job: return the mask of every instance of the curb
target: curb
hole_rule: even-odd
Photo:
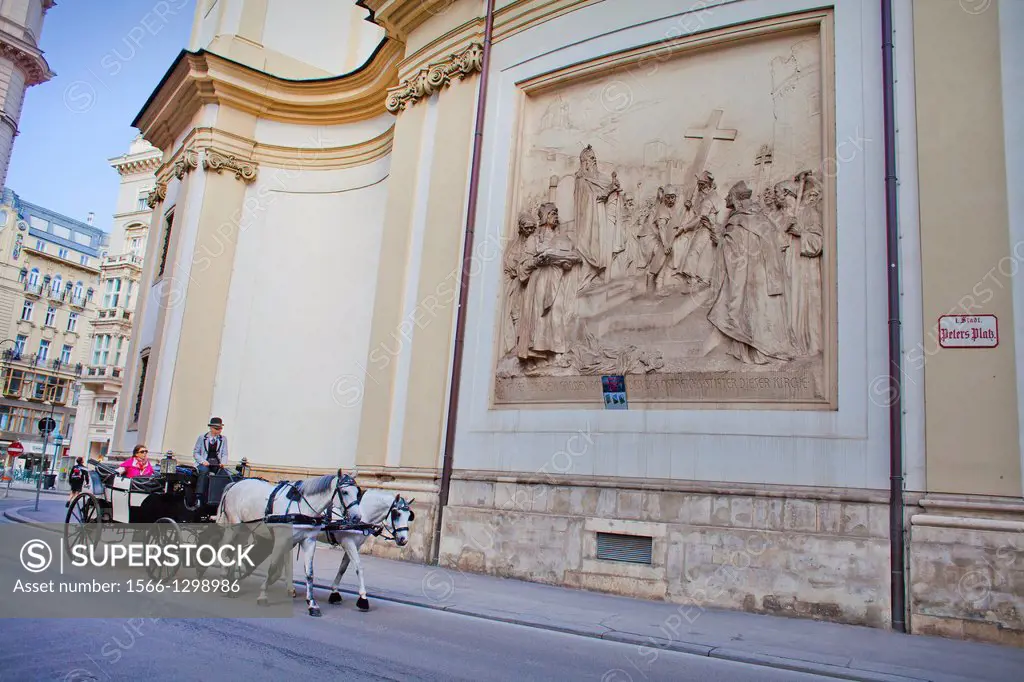
[[[688,642],[663,640],[664,645],[656,644],[654,638],[613,631],[600,633],[582,628],[554,625],[521,619],[497,616],[481,611],[428,603],[403,596],[388,596],[367,591],[367,598],[456,614],[480,619],[625,644],[634,644],[650,648],[666,649],[680,654],[706,657],[763,667],[807,673],[829,678],[859,682],[931,682],[931,678],[910,677],[807,661]],[[340,587],[337,592],[358,597],[358,590]],[[330,586],[314,582],[314,588],[330,592]],[[304,581],[292,581],[297,589],[306,587]]]
[[[859,682],[929,682],[930,678],[910,677],[762,654],[723,647],[717,647],[688,642],[663,640],[610,630],[603,632],[576,627],[553,625],[519,618],[498,616],[479,610],[473,610],[452,605],[433,604],[405,596],[393,596],[367,592],[367,597],[377,600],[456,614],[469,617],[624,644],[632,644],[652,649],[664,649],[686,655],[699,656],[763,667],[807,673],[829,678]],[[32,520],[19,514],[25,507],[2,512],[7,519],[52,531],[45,523]],[[358,590],[340,587],[337,592],[358,598]],[[330,592],[330,585],[314,582],[314,588]],[[297,588],[305,588],[305,582],[293,580],[293,585]]]
[[[63,521],[49,522],[36,521],[23,516],[19,513],[28,507],[20,507],[12,510],[5,510],[3,513],[4,517],[13,522],[24,524],[50,531],[57,532],[51,527],[55,524],[63,524]]]

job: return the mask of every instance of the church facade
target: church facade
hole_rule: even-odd
[[[1011,0],[780,1],[450,0],[295,3],[210,0],[199,2],[192,39],[133,123],[165,155],[151,199],[154,219],[114,446],[187,452],[211,413],[224,417],[233,450],[269,478],[291,478],[345,468],[369,484],[416,497],[416,540],[401,552],[378,543],[375,553],[473,571],[675,602],[692,618],[702,608],[731,608],[1024,645],[1024,475],[1016,325],[1024,316],[1017,243],[1024,237],[1024,205],[1010,188],[1021,174],[1021,55],[1010,36],[1024,27],[1024,12]],[[286,6],[310,21],[279,21]]]

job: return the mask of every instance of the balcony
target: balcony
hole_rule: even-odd
[[[40,283],[31,283],[26,281],[24,285],[26,294],[37,297],[41,296],[43,288],[43,285]]]
[[[71,292],[58,290],[55,291],[52,287],[48,287],[46,291],[46,296],[49,300],[59,304],[64,303],[70,295]]]
[[[35,368],[46,371],[51,371],[74,376],[81,376],[83,372],[83,366],[80,362],[74,365],[63,363],[58,359],[51,359],[47,356],[40,356],[36,354],[28,354],[20,352],[16,349],[7,349],[2,352],[2,361],[9,364]]]
[[[141,269],[143,262],[143,257],[129,253],[127,254],[122,254],[105,258],[102,264],[103,267],[108,267],[125,264],[140,267]]]
[[[123,368],[115,366],[97,365],[89,365],[85,370],[85,376],[102,378],[107,377],[118,379],[122,377],[124,370]]]
[[[83,295],[70,295],[67,297],[69,302],[72,307],[80,308],[85,309],[87,302],[87,297]]]

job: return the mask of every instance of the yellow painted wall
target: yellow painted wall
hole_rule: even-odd
[[[914,0],[914,24],[918,161],[923,272],[925,344],[909,360],[925,363],[927,480],[928,491],[1020,496],[1021,488],[1011,286],[1010,274],[1023,264],[1013,263],[1008,224],[1002,107],[998,2],[977,14],[966,13],[958,0]],[[936,326],[939,315],[972,313],[997,315],[1001,335],[996,349],[939,349]]]

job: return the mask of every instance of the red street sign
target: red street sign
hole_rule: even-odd
[[[20,442],[13,442],[8,446],[7,451],[8,456],[18,457],[24,453],[24,448]]]

